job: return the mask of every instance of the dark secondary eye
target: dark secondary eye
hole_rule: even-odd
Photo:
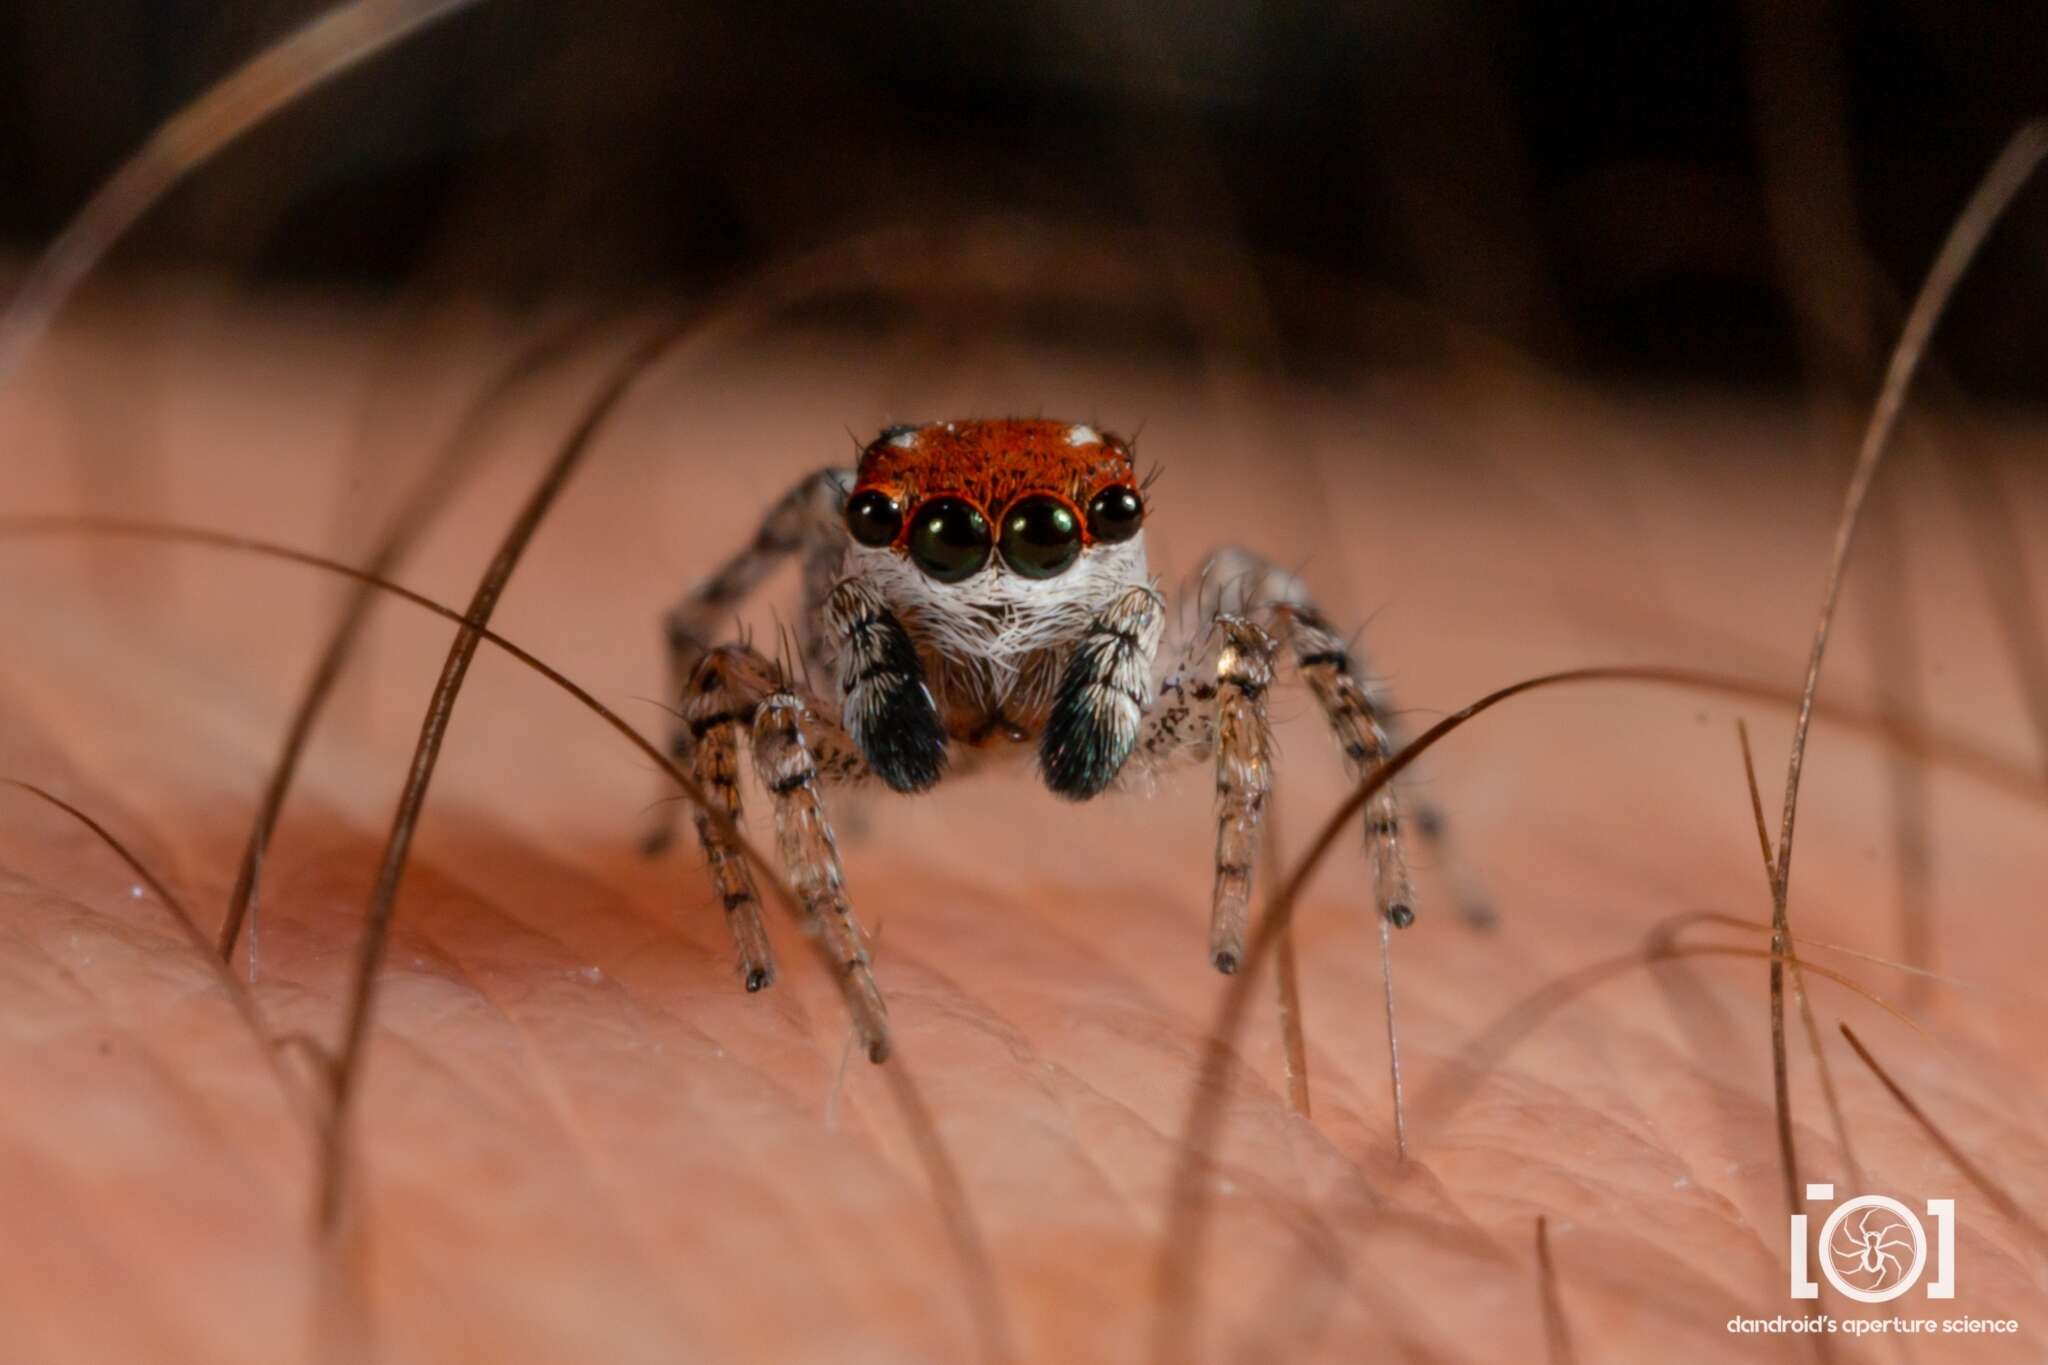
[[[849,532],[857,542],[870,547],[879,547],[892,544],[901,527],[902,515],[894,500],[877,488],[855,494],[846,505],[845,519]]]
[[[992,545],[987,521],[978,509],[958,498],[936,498],[919,507],[913,519],[909,543],[910,553],[921,569],[934,579],[948,583],[960,581],[978,572],[987,562]]]
[[[1015,502],[1004,519],[1000,545],[1005,560],[1016,573],[1029,578],[1048,578],[1060,574],[1074,562],[1081,550],[1081,530],[1078,517],[1069,507],[1049,495],[1034,495]]]
[[[1088,510],[1089,531],[1095,540],[1110,543],[1126,541],[1136,534],[1142,525],[1143,507],[1137,490],[1128,486],[1116,486],[1102,490],[1091,500]]]

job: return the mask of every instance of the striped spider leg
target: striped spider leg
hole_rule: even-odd
[[[690,770],[735,828],[743,815],[739,779],[741,749],[750,749],[757,781],[772,805],[780,860],[802,911],[806,930],[822,937],[841,973],[856,1029],[871,1057],[880,1061],[888,1049],[885,1006],[873,977],[865,937],[845,892],[837,845],[824,807],[824,785],[861,783],[873,776],[853,740],[807,691],[749,644],[728,644],[711,649],[698,660],[686,685],[681,710]],[[747,989],[759,990],[772,982],[774,967],[750,870],[739,850],[706,811],[697,812],[696,827],[737,944]]]
[[[857,1025],[872,1056],[886,1050],[885,1011],[870,969],[861,932],[845,894],[835,838],[825,812],[823,786],[857,787],[876,777],[902,790],[929,784],[943,758],[943,743],[915,657],[899,624],[855,584],[835,583],[846,540],[839,518],[850,473],[827,469],[807,476],[776,501],[749,545],[683,599],[666,620],[671,691],[678,698],[670,748],[735,828],[740,824],[742,749],[750,750],[760,784],[773,804],[780,857],[811,928],[824,935],[842,969]],[[854,698],[858,707],[819,698],[747,644],[708,645],[708,637],[786,557],[803,553],[804,606],[797,642],[807,675],[820,670],[837,683],[835,698]],[[694,824],[738,951],[741,975],[749,992],[771,985],[775,970],[754,880],[742,854],[707,813],[698,811]],[[649,854],[663,851],[673,840],[677,803],[662,802],[643,846]],[[856,736],[861,726],[886,735],[873,765]]]
[[[836,574],[832,540],[849,472],[823,468],[800,480],[773,504],[748,546],[728,560],[716,573],[691,589],[665,618],[665,637],[671,698],[685,697],[697,666],[712,647],[714,634],[730,622],[751,593],[790,555],[804,551],[804,622],[815,618]],[[649,855],[666,850],[672,844],[679,810],[672,801],[656,806],[654,818],[641,843]],[[800,630],[799,641],[806,672],[816,673],[823,644],[814,631]],[[690,761],[693,751],[687,722],[678,719],[671,732],[671,753],[680,762]]]
[[[1247,551],[1230,547],[1211,556],[1199,577],[1182,653],[1160,684],[1159,702],[1147,718],[1136,749],[1143,768],[1156,768],[1191,759],[1214,757],[1219,814],[1210,944],[1211,959],[1220,971],[1232,972],[1242,959],[1260,823],[1271,784],[1272,748],[1266,701],[1283,658],[1313,694],[1357,782],[1393,752],[1381,712],[1358,674],[1350,651],[1316,612],[1298,578]],[[1401,928],[1414,921],[1413,894],[1401,841],[1399,799],[1390,785],[1365,810],[1366,845],[1373,871],[1376,908],[1383,921]]]

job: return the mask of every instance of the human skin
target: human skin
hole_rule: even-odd
[[[1447,738],[1415,771],[1499,916],[1482,931],[1457,915],[1454,871],[1419,854],[1419,922],[1394,938],[1410,1153],[1396,1157],[1365,854],[1347,831],[1297,907],[1310,1114],[1291,1113],[1271,971],[1250,978],[1250,1025],[1232,1043],[1220,1139],[1197,1166],[1204,1237],[1162,1246],[1205,1045],[1228,982],[1204,960],[1214,818],[1207,774],[1190,769],[1147,795],[1061,803],[1018,767],[911,798],[838,799],[849,891],[876,940],[898,1069],[929,1110],[993,1275],[986,1318],[886,1074],[847,1054],[838,992],[786,917],[771,922],[782,977],[747,996],[694,845],[647,863],[633,844],[662,785],[644,760],[557,692],[486,647],[460,703],[402,891],[363,1084],[350,1224],[374,1353],[398,1360],[959,1360],[998,1338],[1026,1360],[1131,1360],[1160,1338],[1162,1256],[1200,1249],[1178,1328],[1201,1359],[1793,1359],[1808,1343],[1728,1333],[1729,1318],[1792,1316],[1762,957],[1633,958],[1688,911],[1767,921],[1770,905],[1734,725],[1749,719],[1773,834],[1791,718],[1781,704],[1665,686],[1594,682],[1518,698]],[[1520,370],[1471,369],[1296,387],[1231,371],[972,343],[920,374],[839,333],[782,328],[659,367],[606,430],[514,577],[494,624],[657,736],[661,609],[744,540],[777,491],[889,419],[1034,411],[1143,431],[1140,461],[1162,465],[1148,539],[1167,587],[1227,540],[1301,567],[1415,731],[1499,684],[1589,663],[1673,664],[1798,687],[1847,457],[1816,454],[1798,409],[1684,397],[1620,400]],[[2048,1181],[2039,990],[2048,797],[2009,605],[2015,578],[1988,596],[1984,489],[1923,440],[1882,476],[1892,535],[1861,546],[1821,696],[1867,716],[1893,698],[1891,736],[1822,716],[1809,755],[1789,907],[1795,934],[1938,970],[1940,982],[1813,947],[1810,957],[1909,1012],[1924,1036],[1834,982],[1808,977],[1861,1179],[1840,1152],[1795,1010],[1790,1086],[1802,1178],[1959,1207],[1955,1303],[1909,1294],[1888,1313],[2018,1319],[2018,1336],[1909,1344],[1917,1360],[2037,1358],[2048,1326],[2038,1230],[1995,1211],[1849,1052],[1834,1027],[1847,1020],[1944,1132],[2031,1215]],[[324,1278],[309,1235],[314,1149],[210,967],[106,848],[58,812],[14,790],[0,797],[0,1357],[29,1361],[312,1359]],[[358,558],[508,343],[488,320],[446,325],[396,372],[373,319],[324,303],[192,304],[88,312],[0,400],[12,510],[159,517]],[[0,775],[39,783],[105,822],[213,928],[285,718],[345,589],[305,569],[206,550],[1,539]],[[383,605],[312,750],[263,880],[255,995],[272,1033],[337,1038],[356,927],[448,625],[399,602]],[[514,396],[483,465],[399,577],[459,605],[601,365],[592,353]],[[1291,861],[1346,788],[1306,693],[1276,690],[1278,840]],[[2048,491],[2021,457],[2039,434],[2020,422],[1972,433],[2008,524],[2036,525]],[[1566,1345],[1546,1338],[1535,1228],[1542,1217]],[[1761,931],[1692,926],[1677,940],[1764,950]],[[781,580],[751,624],[766,641],[795,598]],[[1837,1359],[1890,1358],[1895,1347],[1836,1338]],[[771,849],[765,803],[752,791],[748,829]]]

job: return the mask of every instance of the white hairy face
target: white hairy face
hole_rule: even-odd
[[[1058,680],[1059,659],[1087,630],[1091,621],[1129,588],[1150,583],[1143,532],[1125,542],[1088,547],[1067,570],[1051,578],[1026,578],[993,553],[986,568],[962,581],[947,583],[931,577],[900,551],[850,543],[843,572],[872,588],[896,615],[915,642],[942,714],[968,725],[998,715],[1027,730],[1035,730]]]
[[[958,738],[1023,737],[1039,730],[1058,684],[1063,662],[1101,614],[1130,589],[1150,586],[1143,536],[1143,500],[1128,443],[1094,427],[1032,418],[943,422],[890,428],[866,448],[843,514],[849,535],[842,571],[885,604],[910,638],[947,731]]]

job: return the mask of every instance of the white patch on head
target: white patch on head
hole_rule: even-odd
[[[899,449],[911,449],[917,446],[918,440],[918,433],[916,429],[912,428],[897,433],[889,439],[888,444]]]
[[[1070,427],[1066,435],[1066,440],[1069,445],[1077,447],[1088,445],[1101,444],[1102,439],[1099,433],[1086,424],[1077,424]]]
[[[928,680],[942,701],[991,711],[1006,706],[1012,716],[1047,705],[1058,675],[1048,662],[1085,635],[1094,618],[1131,587],[1150,583],[1143,532],[1122,544],[1092,546],[1068,571],[1049,579],[1028,579],[1011,571],[996,551],[983,571],[960,583],[944,584],[931,579],[904,554],[849,542],[843,574],[862,580],[884,599],[922,650],[936,656],[942,667]]]

